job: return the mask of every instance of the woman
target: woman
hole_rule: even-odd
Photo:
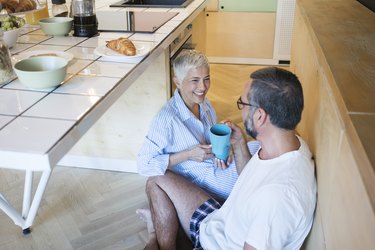
[[[211,147],[209,137],[209,130],[212,125],[216,123],[216,114],[206,96],[210,87],[210,72],[208,60],[204,54],[195,50],[184,50],[174,61],[173,66],[175,75],[173,79],[176,86],[175,94],[154,118],[144,143],[138,155],[137,163],[139,174],[147,176],[164,175],[167,169],[183,176],[190,181],[196,184],[220,201],[224,201],[228,196],[232,189],[238,177],[238,175],[234,164],[228,164],[226,168],[221,168],[215,167],[215,159],[211,151]],[[217,165],[226,165],[221,162]]]

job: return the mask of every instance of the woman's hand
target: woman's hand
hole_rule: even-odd
[[[196,162],[201,162],[207,159],[215,157],[214,156],[212,153],[212,149],[211,145],[201,145],[199,144],[189,149],[188,148],[187,152],[189,156],[188,157],[189,160],[198,161]]]
[[[222,169],[226,169],[233,160],[233,156],[231,151],[230,151],[227,161],[221,160],[223,159],[215,158],[214,163],[215,167],[218,167]]]
[[[168,168],[171,168],[176,165],[187,160],[190,160],[200,162],[210,158],[213,158],[214,156],[212,153],[211,145],[201,145],[197,145],[183,151],[175,153],[170,155]]]

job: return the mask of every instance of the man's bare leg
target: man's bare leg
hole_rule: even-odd
[[[167,195],[159,186],[155,184],[155,177],[150,177],[146,184],[146,192],[148,196],[149,200],[151,215],[156,237],[158,247],[162,250],[166,249],[171,250],[176,249],[176,241],[179,225],[179,223],[175,208],[174,208],[173,204]],[[151,236],[147,246],[152,245],[152,241]]]
[[[210,196],[197,186],[188,181],[184,178],[169,171],[168,170],[164,176],[156,176],[149,178],[146,187],[147,193],[150,199],[151,214],[156,232],[157,240],[161,249],[163,249],[161,246],[171,249],[175,248],[175,242],[179,224],[181,225],[187,235],[190,237],[190,220],[192,215],[198,207],[210,198]],[[170,228],[169,226],[171,222],[172,226]],[[167,230],[174,230],[172,232]]]

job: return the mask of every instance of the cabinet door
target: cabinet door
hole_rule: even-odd
[[[273,58],[273,47],[275,28],[276,13],[256,13],[234,12],[207,12],[206,18],[207,28],[207,35],[206,52],[208,57],[227,57],[250,58]]]
[[[375,220],[374,213],[370,204],[368,196],[361,177],[359,173],[357,164],[353,156],[352,146],[349,142],[346,136],[344,136],[340,147],[339,156],[335,170],[334,177],[335,186],[333,184],[332,195],[329,204],[329,214],[324,221],[323,229],[325,233],[325,236],[327,249],[357,249],[366,250],[374,249],[375,243]]]
[[[209,0],[209,1],[206,7],[206,11],[210,11],[217,12],[218,10],[218,3],[219,5],[218,1],[220,0]]]

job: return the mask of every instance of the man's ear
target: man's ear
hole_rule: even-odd
[[[255,110],[255,122],[258,123],[258,126],[261,126],[265,124],[268,118],[268,114],[266,113],[264,109],[260,108],[257,108],[256,112]]]
[[[180,85],[180,83],[177,77],[174,76],[173,79],[173,81],[178,89],[179,89]]]

